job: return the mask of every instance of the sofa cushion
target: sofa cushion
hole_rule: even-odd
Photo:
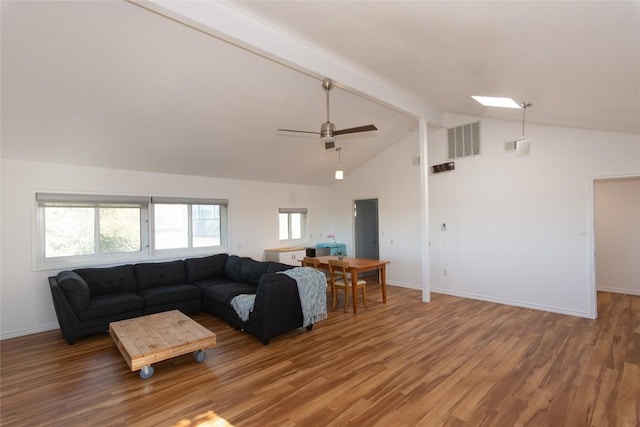
[[[234,281],[241,282],[242,280],[242,273],[241,275],[242,266],[246,260],[248,260],[251,258],[243,257],[239,257],[235,255],[230,255],[225,264],[224,271],[224,275],[228,278]]]
[[[218,285],[209,287],[204,290],[204,297],[215,302],[226,305],[231,306],[231,300],[235,297],[241,294],[255,294],[257,289],[255,286],[249,284],[236,282],[232,283]]]
[[[157,287],[186,284],[186,275],[184,261],[178,259],[178,261],[155,263],[143,263],[135,265],[135,275],[137,279],[137,290],[140,291],[146,289]]]
[[[138,295],[131,292],[117,292],[110,294],[100,295],[92,297],[86,310],[78,313],[78,317],[83,321],[85,321],[107,317],[138,310],[142,310],[144,306],[144,300]]]
[[[187,300],[200,299],[203,291],[198,287],[193,285],[180,284],[182,285],[172,285],[145,289],[140,291],[139,294],[143,297],[146,307],[173,303]]]
[[[248,283],[257,286],[263,274],[265,274],[269,266],[270,262],[261,262],[251,259],[246,259],[242,265],[241,272],[242,282]]]
[[[270,262],[268,267],[266,273],[276,273],[281,271],[285,271],[294,268],[294,266],[277,262]]]
[[[89,306],[90,294],[89,286],[83,278],[73,271],[63,271],[57,274],[56,279],[57,283],[64,292],[72,307],[75,312],[78,313],[84,310]]]
[[[201,258],[194,258],[186,259],[185,263],[187,279],[187,283],[193,283],[197,281],[222,277],[224,276],[224,270],[225,264],[228,258],[228,254],[218,254]]]
[[[230,279],[225,277],[221,277],[219,278],[215,278],[203,280],[192,283],[192,285],[196,286],[202,289],[206,289],[210,286],[214,286],[222,284],[233,283],[238,283]]]
[[[88,268],[75,270],[87,283],[92,297],[99,295],[110,294],[116,292],[135,292],[136,288],[136,280],[133,265],[130,264],[108,268]]]

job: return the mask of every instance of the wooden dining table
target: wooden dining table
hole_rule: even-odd
[[[357,288],[356,284],[358,279],[358,274],[364,272],[377,270],[379,274],[379,279],[381,288],[383,304],[386,304],[386,265],[390,263],[388,261],[373,259],[357,258],[343,257],[342,260],[348,262],[352,285],[353,307],[354,314],[357,314]],[[332,259],[337,261],[340,257],[333,255],[315,257],[317,258],[319,269],[329,270],[328,261]]]

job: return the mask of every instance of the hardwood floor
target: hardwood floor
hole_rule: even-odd
[[[382,305],[379,288],[368,286],[369,309],[362,308],[355,317],[338,306],[326,321],[316,324],[310,333],[302,329],[273,339],[264,347],[258,339],[235,330],[205,313],[194,318],[217,334],[218,344],[200,364],[190,355],[155,364],[155,375],[146,381],[130,371],[108,334],[82,339],[70,347],[56,330],[1,342],[0,403],[2,426],[104,426],[108,425],[217,426],[313,426],[346,425],[369,426],[640,426],[640,297],[598,293],[599,320],[591,320],[435,294],[429,304],[420,303],[420,291],[389,287],[387,305]]]

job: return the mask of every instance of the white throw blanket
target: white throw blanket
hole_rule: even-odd
[[[326,301],[326,279],[323,273],[311,267],[296,267],[289,270],[278,272],[287,275],[295,280],[297,284],[299,293],[303,317],[303,326],[308,326],[327,318]],[[255,294],[242,294],[233,298],[231,301],[232,306],[242,321],[247,321],[250,313],[253,309],[255,298]]]
[[[242,321],[247,321],[250,313],[253,309],[254,304],[256,295],[254,294],[241,294],[231,299],[231,304],[238,315]]]
[[[296,280],[300,297],[303,319],[303,326],[308,326],[327,318],[326,287],[326,278],[323,273],[311,267],[296,267],[289,270],[278,272],[289,276]]]

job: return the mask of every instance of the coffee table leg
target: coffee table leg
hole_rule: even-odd
[[[194,354],[195,360],[200,363],[204,361],[206,357],[206,350],[197,350]]]
[[[154,368],[151,366],[143,366],[141,370],[140,371],[140,378],[144,379],[148,379],[149,378],[153,375],[154,371]]]

